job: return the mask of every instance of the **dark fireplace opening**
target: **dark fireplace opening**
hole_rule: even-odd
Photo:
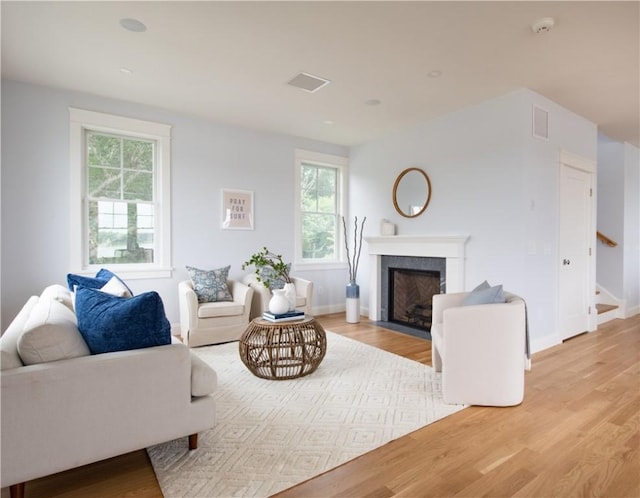
[[[441,281],[440,272],[433,270],[413,270],[394,268],[390,268],[389,282],[390,286],[389,315],[388,321],[398,324],[430,332],[432,320],[432,298],[434,294],[439,294]]]
[[[383,255],[380,262],[380,290],[381,296],[380,307],[380,325],[410,335],[431,340],[430,332],[432,319],[432,295],[446,292],[446,259],[441,257],[395,256]]]

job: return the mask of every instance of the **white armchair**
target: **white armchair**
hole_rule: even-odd
[[[178,283],[181,332],[184,343],[192,347],[239,340],[242,334],[248,326],[254,290],[240,282],[232,280],[227,280],[228,287],[234,301],[199,303],[191,279]]]
[[[493,406],[513,406],[522,402],[524,395],[526,320],[524,299],[505,291],[506,303],[462,306],[463,302],[468,293],[462,293],[433,295],[432,360],[434,369],[442,374],[442,390],[445,403]]]
[[[268,308],[268,304],[272,294],[270,290],[257,280],[255,273],[251,273],[243,276],[243,283],[251,287],[255,291],[250,316],[251,319],[261,316]],[[295,287],[296,291],[296,309],[304,311],[307,314],[311,314],[311,308],[313,289],[313,282],[297,277],[291,277],[291,280]]]

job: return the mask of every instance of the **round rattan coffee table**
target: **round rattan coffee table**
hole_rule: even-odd
[[[309,374],[315,371],[326,354],[326,334],[322,326],[312,317],[306,317],[300,320],[274,323],[258,317],[252,321],[241,337],[239,343],[239,351],[242,361],[253,374],[261,378],[273,380],[282,380],[298,378]]]

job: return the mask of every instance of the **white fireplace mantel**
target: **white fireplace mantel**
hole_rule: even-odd
[[[465,246],[468,236],[432,236],[406,235],[404,236],[380,236],[366,237],[371,268],[369,310],[369,319],[376,321],[380,321],[381,297],[381,259],[382,255],[399,256],[430,257],[446,258],[446,285],[448,293],[464,291],[464,274]]]

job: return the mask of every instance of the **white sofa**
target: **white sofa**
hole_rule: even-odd
[[[11,497],[22,496],[27,481],[185,436],[189,436],[189,448],[197,447],[197,433],[212,428],[215,418],[215,402],[211,394],[216,388],[216,373],[177,339],[173,338],[171,344],[140,349],[91,355],[78,330],[74,338],[75,315],[72,310],[70,293],[62,285],[49,286],[42,295],[31,297],[0,339],[1,369],[1,454],[0,487],[11,486]],[[28,344],[27,330],[42,332],[36,342]]]
[[[469,292],[433,295],[432,360],[434,369],[442,374],[442,390],[445,403],[491,406],[513,406],[522,402],[524,395],[524,373],[526,365],[526,326],[525,303],[521,297],[504,292],[505,303],[462,305]]]
[[[272,296],[271,290],[258,281],[255,273],[251,273],[243,276],[243,283],[254,289],[254,295],[251,310],[250,319],[262,316],[263,312],[268,310],[268,303]],[[307,314],[311,314],[312,299],[313,291],[313,282],[297,277],[291,277],[291,280],[295,287],[296,291],[296,309],[303,311]]]

